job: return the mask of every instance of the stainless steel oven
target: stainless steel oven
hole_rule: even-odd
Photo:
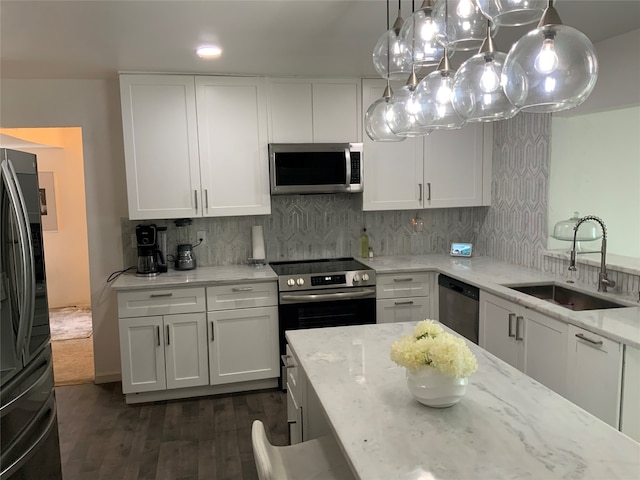
[[[273,262],[269,264],[278,275],[279,301],[278,311],[279,315],[280,354],[285,355],[286,346],[285,331],[290,330],[368,324],[376,323],[376,279],[374,270],[351,258],[340,258],[285,262]],[[283,365],[282,387],[286,386]]]

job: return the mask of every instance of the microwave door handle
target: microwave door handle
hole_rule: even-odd
[[[346,182],[346,187],[349,188],[351,184],[351,163],[350,148],[348,144],[346,148],[345,146],[345,154]]]
[[[33,271],[33,252],[31,248],[31,237],[28,225],[28,219],[24,199],[19,188],[19,184],[11,162],[7,160],[1,165],[1,175],[4,180],[9,196],[9,201],[16,215],[19,239],[20,254],[22,258],[22,278],[23,286],[21,303],[19,309],[19,318],[16,347],[16,355],[20,357],[26,341],[31,330],[32,323],[35,282]]]

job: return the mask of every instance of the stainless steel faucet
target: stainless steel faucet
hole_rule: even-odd
[[[579,219],[574,228],[574,235],[571,253],[569,271],[576,271],[576,253],[600,253],[601,257],[601,261],[598,284],[598,291],[607,292],[607,287],[615,288],[615,281],[608,279],[606,267],[606,249],[607,233],[605,224],[600,218],[592,215],[588,215]],[[603,233],[602,238],[601,251],[590,251],[576,252],[576,239],[579,226],[584,222],[589,220],[593,220],[600,224]]]

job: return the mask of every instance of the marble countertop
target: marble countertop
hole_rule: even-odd
[[[126,273],[118,277],[112,284],[112,288],[119,291],[155,288],[159,288],[214,285],[220,283],[228,284],[235,283],[247,283],[277,280],[277,274],[268,266],[230,265],[231,266],[199,267],[193,270],[180,271],[172,269],[165,273],[159,274],[154,277],[140,277],[132,273]]]
[[[554,318],[578,326],[616,341],[640,348],[640,305],[637,301],[637,295],[622,295],[611,292],[603,293],[597,291],[595,286],[577,284],[565,285],[558,276],[496,260],[489,257],[455,258],[445,255],[426,255],[389,256],[358,260],[375,269],[378,274],[406,273],[429,270],[443,273],[475,286],[482,290]],[[536,283],[557,284],[591,295],[628,305],[628,307],[585,311],[574,311],[514,290],[506,286],[538,284]]]
[[[412,331],[415,323],[397,323],[288,331],[287,338],[319,399],[328,420],[357,478],[369,480],[407,480],[559,478],[586,479],[638,479],[640,474],[640,444],[631,439],[476,345],[468,344],[478,359],[479,370],[470,377],[466,394],[457,405],[443,409],[428,408],[414,400],[407,389],[404,369],[395,365],[389,358],[390,345],[396,339]]]

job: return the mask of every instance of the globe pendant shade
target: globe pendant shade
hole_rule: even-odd
[[[500,52],[486,52],[476,54],[464,62],[457,71],[454,77],[453,88],[453,107],[467,122],[494,121],[512,118],[518,112],[518,108],[509,101],[501,85],[502,70],[507,54]]]
[[[374,46],[373,55],[373,63],[376,70],[382,78],[390,80],[404,80],[411,72],[411,55],[406,46],[400,41],[399,32],[392,28],[381,35]]]
[[[386,98],[381,97],[372,104],[368,109],[365,115],[365,130],[368,136],[372,141],[379,142],[394,142],[403,141],[406,137],[397,136],[390,128],[387,122],[386,115],[388,102]]]
[[[432,9],[426,8],[418,10],[414,13],[404,22],[399,35],[401,42],[406,46],[410,58],[413,63],[418,66],[422,66],[437,65],[443,55],[444,49],[443,45],[437,41],[437,36],[439,27],[432,15]]]
[[[418,136],[428,134],[430,130],[422,127],[418,122],[416,115],[419,107],[416,99],[414,90],[408,84],[395,91],[387,106],[385,117],[388,125],[392,132],[399,136],[410,137]]]
[[[503,70],[503,83],[506,96],[521,111],[543,113],[557,112],[576,107],[585,101],[592,91],[597,81],[598,65],[595,50],[590,40],[581,32],[571,27],[560,24],[552,24],[535,29],[524,36],[513,45],[506,58]]]
[[[419,108],[416,114],[418,123],[424,128],[431,129],[457,129],[462,127],[465,123],[464,118],[454,109],[452,101],[453,97],[453,86],[454,72],[450,70],[436,70],[428,75],[420,81],[415,91],[415,97],[418,103]]]
[[[548,4],[548,0],[476,0],[477,5],[483,14],[494,24],[500,26],[519,26],[539,21]]]
[[[447,47],[450,52],[476,50],[480,47],[487,35],[488,26],[487,19],[482,13],[473,0],[439,0],[435,8],[435,16],[438,27],[437,39],[442,44]],[[495,34],[496,28],[492,29]]]

